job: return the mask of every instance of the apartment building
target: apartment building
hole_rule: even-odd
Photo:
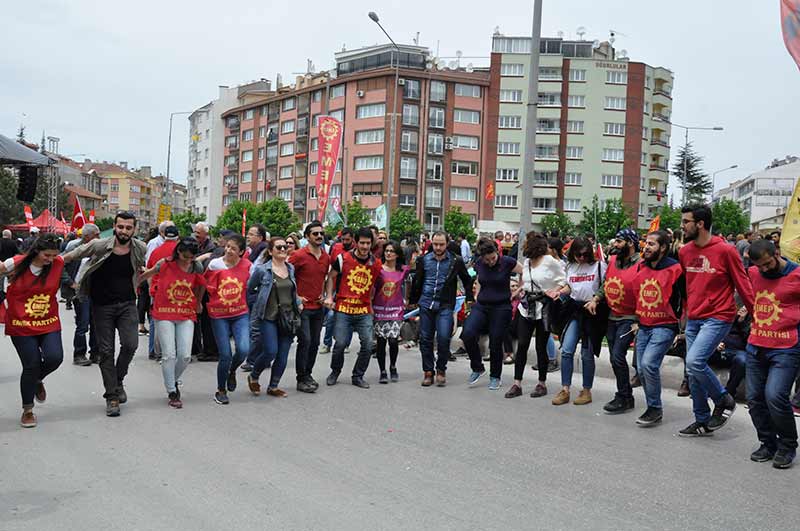
[[[276,196],[286,200],[292,211],[305,221],[324,217],[317,209],[315,182],[318,170],[318,116],[328,114],[342,121],[344,133],[339,162],[331,188],[331,197],[340,197],[343,204],[357,197],[372,214],[380,204],[413,208],[429,230],[443,226],[444,213],[452,206],[461,206],[476,226],[479,219],[492,219],[493,203],[485,198],[487,185],[494,185],[497,125],[497,86],[492,87],[490,72],[438,69],[426,47],[401,45],[398,54],[389,44],[336,53],[336,71],[299,76],[293,86],[277,87],[273,94],[222,113],[225,129],[225,157],[221,168],[224,174],[222,207],[237,199],[258,202]],[[391,116],[396,105],[397,113],[394,174],[390,174]],[[389,197],[389,179],[393,180],[393,195]]]
[[[668,69],[630,60],[618,54],[610,43],[541,38],[537,101],[536,150],[534,154],[524,153],[531,37],[507,37],[496,32],[493,36],[490,75],[499,80],[499,107],[497,149],[496,192],[494,203],[494,219],[512,226],[519,223],[524,156],[535,156],[532,220],[536,229],[545,214],[564,211],[576,222],[581,219],[583,206],[591,206],[595,194],[602,208],[608,200],[620,199],[632,212],[640,228],[646,228],[657,210],[666,202],[670,146],[673,73]]]
[[[152,178],[150,166],[144,166],[137,170],[129,169],[127,162],[111,163],[105,161],[101,163],[86,159],[81,165],[83,171],[92,174],[101,180],[100,191],[105,209],[111,215],[120,210],[130,211],[136,215],[138,228],[141,232],[145,232],[156,224],[161,196],[160,192]]]

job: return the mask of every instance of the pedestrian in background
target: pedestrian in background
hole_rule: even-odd
[[[399,378],[396,366],[399,350],[399,343],[400,333],[405,307],[405,294],[403,286],[410,270],[405,263],[404,254],[398,242],[389,239],[383,247],[382,268],[375,284],[373,303],[374,319],[374,331],[377,344],[377,359],[380,372],[379,383],[384,384],[389,382],[386,370],[386,351],[388,343],[390,361],[389,368],[392,382],[397,382]]]

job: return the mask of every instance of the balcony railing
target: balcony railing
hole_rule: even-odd
[[[669,137],[653,137],[651,141],[652,146],[653,145],[658,145],[663,146],[668,148],[670,147],[669,142]]]
[[[240,122],[237,120],[232,120],[234,121],[229,121],[227,124],[228,129],[232,131],[241,129],[240,128]]]
[[[233,161],[235,162],[231,162],[227,163],[226,168],[227,166],[228,170],[235,171],[237,171],[239,166],[239,162],[237,161]]]
[[[662,165],[656,164],[651,163],[649,167],[650,170],[668,172],[668,168],[666,165]]]
[[[425,207],[428,208],[441,208],[442,204],[442,203],[441,199],[430,198],[426,198],[425,201]]]
[[[659,86],[661,87],[656,87],[653,92],[654,95],[660,94],[665,96],[671,98],[671,90],[669,87],[663,86]]]
[[[666,115],[662,113],[654,112],[653,117],[654,119],[669,123],[670,119],[669,115]]]

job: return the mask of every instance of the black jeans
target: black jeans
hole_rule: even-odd
[[[388,342],[389,349],[390,368],[395,369],[399,351],[399,338],[395,338],[387,339],[379,337],[376,337],[377,347],[377,359],[380,371],[385,373],[386,369],[386,347]]]
[[[514,380],[522,380],[528,357],[528,351],[534,331],[536,338],[535,348],[536,348],[538,372],[538,380],[545,383],[548,370],[549,360],[547,352],[547,345],[550,334],[545,329],[543,319],[531,320],[518,315],[517,324],[517,336],[518,342],[515,363]]]
[[[606,337],[609,348],[612,368],[616,379],[617,390],[616,397],[621,399],[628,400],[633,398],[632,389],[630,383],[630,379],[629,366],[626,358],[628,350],[635,336],[630,332],[634,321],[630,319],[616,320],[609,319],[607,327],[607,332]]]
[[[76,325],[73,342],[73,354],[74,358],[80,358],[85,357],[88,351],[92,357],[97,355],[96,337],[91,317],[91,303],[87,298],[75,297],[73,300],[73,307],[75,315],[75,325]],[[88,347],[86,337],[87,333],[89,336]]]
[[[759,348],[756,352],[748,352],[746,364],[746,390],[749,412],[760,442],[773,450],[794,451],[798,445],[796,424],[791,407],[789,397],[792,385],[800,368],[800,349],[796,346],[790,349],[772,350]]]
[[[149,293],[149,282],[145,281],[140,285],[139,296],[137,300],[137,309],[139,322],[139,326],[144,325],[147,321],[147,315],[149,311],[151,300]]]
[[[219,354],[209,314],[206,306],[208,302],[208,295],[206,294],[203,299],[203,312],[198,315],[198,319],[194,331],[192,350],[192,356],[203,354],[207,356],[218,357]]]
[[[325,314],[325,308],[317,309],[304,309],[301,313],[301,327],[298,334],[298,342],[295,355],[296,359],[296,378],[298,382],[304,381],[306,378],[311,377],[318,352],[320,342],[321,330],[323,325]]]
[[[464,324],[461,336],[470,359],[471,369],[475,372],[481,372],[485,370],[482,360],[479,345],[479,339],[482,333],[488,332],[489,336],[490,364],[490,376],[494,378],[500,378],[502,373],[503,349],[503,339],[508,330],[512,317],[511,302],[499,305],[484,305],[478,302],[473,306]]]
[[[99,365],[105,390],[104,398],[118,400],[118,390],[128,372],[129,365],[135,353],[138,343],[138,315],[136,302],[132,300],[108,305],[92,305],[92,316],[99,354]],[[120,346],[120,352],[115,361],[115,331],[119,332]]]
[[[45,377],[57,369],[63,360],[63,351],[60,331],[56,331],[45,334],[32,336],[11,336],[11,340],[18,354],[23,368],[20,380],[20,388],[23,407],[32,407],[34,403],[34,398],[38,382],[43,381]]]

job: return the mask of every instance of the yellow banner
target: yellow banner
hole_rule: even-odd
[[[800,258],[800,179],[798,179],[793,195],[787,207],[780,242],[781,255],[795,262]]]
[[[159,225],[162,221],[171,220],[171,206],[162,203],[159,207],[158,220]]]

